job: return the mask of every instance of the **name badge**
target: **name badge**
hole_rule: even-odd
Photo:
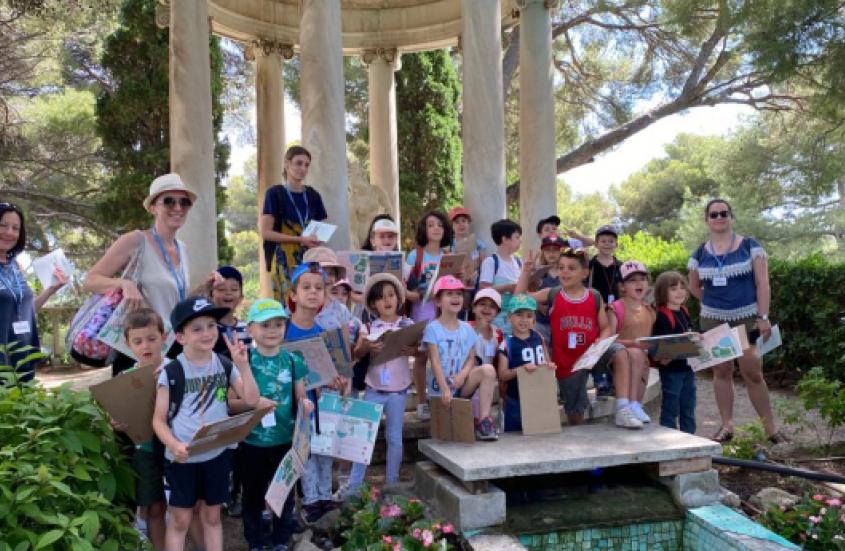
[[[13,323],[13,330],[16,335],[29,334],[31,330],[29,321],[18,321]]]
[[[271,412],[262,417],[261,422],[262,427],[266,428],[270,428],[276,426],[275,412]]]
[[[714,276],[713,279],[713,286],[716,287],[723,287],[727,286],[727,277],[723,276]]]
[[[578,337],[577,339],[577,334],[573,333],[569,333],[568,336],[568,348],[570,349],[574,349],[577,347]]]
[[[384,368],[380,370],[380,384],[383,386],[388,386],[390,383],[390,372],[385,368]]]

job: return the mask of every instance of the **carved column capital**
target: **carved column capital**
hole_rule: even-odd
[[[169,0],[159,0],[159,1],[155,8],[155,22],[157,27],[162,29],[170,27],[170,5]]]
[[[364,50],[361,56],[362,61],[367,65],[380,60],[392,65],[394,71],[399,69],[401,61],[401,55],[396,48],[377,48]]]
[[[262,56],[278,55],[286,59],[291,59],[295,53],[291,44],[282,43],[274,40],[264,39],[258,39],[245,46],[245,56],[247,60],[254,61],[257,56]]]
[[[512,9],[511,14],[514,18],[518,18],[520,10],[524,9],[531,4],[542,4],[545,9],[553,9],[559,7],[560,0],[512,0],[514,8]]]

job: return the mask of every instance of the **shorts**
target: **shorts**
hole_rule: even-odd
[[[135,500],[136,506],[149,506],[157,502],[165,502],[164,475],[164,459],[161,446],[155,446],[153,452],[136,449],[132,457],[132,466],[137,474]]]
[[[713,319],[711,318],[700,318],[700,323],[701,331],[705,332],[725,323],[728,323],[730,327],[737,327],[741,325],[744,325],[746,329],[749,344],[754,345],[760,336],[760,332],[757,328],[757,320],[756,316],[753,316],[731,321]]]
[[[610,346],[595,364],[591,371],[594,373],[612,373],[613,369],[612,362],[613,362],[613,358],[617,352],[625,350],[625,346],[617,342],[613,342]]]
[[[577,370],[567,377],[557,380],[561,399],[564,403],[564,411],[568,415],[582,414],[589,408],[589,401],[586,387],[587,377],[587,370]]]
[[[209,506],[220,505],[227,502],[229,498],[229,482],[231,470],[231,461],[232,451],[227,449],[212,459],[198,463],[179,463],[166,460],[164,464],[164,471],[170,490],[169,505],[181,508],[190,508],[194,507],[198,499],[203,499]]]

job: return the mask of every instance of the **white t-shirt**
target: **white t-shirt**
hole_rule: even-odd
[[[516,256],[512,255],[509,261],[506,261],[499,256],[498,271],[494,273],[495,263],[495,258],[491,255],[484,259],[481,265],[479,282],[486,283],[495,286],[516,283],[520,277],[521,271],[521,265],[517,260]]]

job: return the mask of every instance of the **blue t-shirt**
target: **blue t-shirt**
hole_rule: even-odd
[[[753,260],[758,257],[767,258],[767,253],[757,241],[749,237],[744,237],[736,249],[724,255],[713,255],[710,243],[701,244],[691,257],[687,266],[689,271],[696,270],[703,285],[703,291],[700,314],[702,318],[714,319],[722,321],[732,321],[755,316],[758,312],[756,298],[756,284],[753,271]],[[726,284],[714,286],[714,281]]]
[[[456,390],[453,384],[452,378],[460,371],[470,354],[474,355],[474,348],[477,335],[472,327],[467,323],[459,320],[457,329],[453,331],[444,327],[439,320],[434,320],[425,327],[422,342],[431,345],[437,346],[443,373],[452,391]],[[428,395],[439,396],[441,390],[433,374],[433,370],[429,370],[427,374],[428,380]]]
[[[305,329],[299,327],[289,320],[286,327],[285,340],[289,342],[296,341],[318,336],[325,331],[319,324],[315,323],[311,328]],[[311,416],[313,420],[317,413],[316,407],[318,400],[314,388],[306,392],[307,398],[315,404],[315,409]]]
[[[527,339],[522,339],[512,335],[507,336],[503,341],[501,345],[501,351],[507,356],[509,369],[516,369],[526,364],[543,365],[547,363],[542,337],[532,329]],[[507,398],[519,401],[518,379],[513,379],[507,382]]]

